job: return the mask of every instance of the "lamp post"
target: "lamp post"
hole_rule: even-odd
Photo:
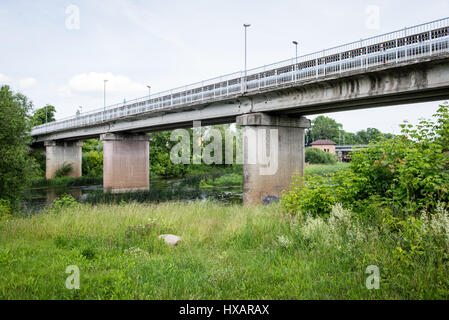
[[[147,85],[147,87],[149,91],[149,95],[148,96],[150,100],[151,92],[151,86]]]
[[[296,55],[296,65],[298,62],[298,43],[297,41],[293,41],[291,42],[295,45]]]
[[[245,51],[244,68],[244,79],[245,83],[243,89],[244,87],[244,91],[246,91],[246,86],[247,68],[247,28],[251,26],[251,24],[243,24],[245,32]]]

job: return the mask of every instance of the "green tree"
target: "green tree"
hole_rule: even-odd
[[[47,105],[43,107],[36,110],[31,118],[31,124],[32,126],[36,126],[50,122],[56,121],[55,120],[55,115],[56,111],[54,106],[51,105]]]
[[[323,150],[312,148],[307,148],[305,151],[305,162],[311,164],[334,164],[338,161],[337,160],[336,156],[330,153],[322,151]]]
[[[325,116],[319,116],[312,121],[312,126],[310,130],[310,137],[312,140],[311,142],[318,140],[324,139],[328,139],[333,141],[339,144],[339,140],[342,128],[342,125],[338,123],[333,119]]]
[[[13,209],[17,209],[21,193],[31,181],[36,173],[36,166],[33,159],[30,155],[29,149],[32,139],[30,133],[31,128],[29,114],[32,108],[32,103],[23,95],[19,93],[13,93],[7,85],[0,87],[0,153],[2,156],[0,158],[0,198],[9,201]]]
[[[88,139],[83,142],[82,153],[83,153],[82,164],[82,170],[83,176],[97,177],[101,177],[103,174],[103,144],[101,140],[95,139]]]
[[[171,149],[177,142],[170,141],[171,131],[164,131],[162,132],[157,132],[152,134],[152,140],[150,144],[150,170],[152,174],[154,174],[166,177],[181,177],[185,175],[188,170],[188,166],[183,164],[173,164],[170,158],[170,153]]]

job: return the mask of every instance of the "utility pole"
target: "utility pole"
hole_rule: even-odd
[[[291,42],[295,45],[296,51],[296,64],[298,64],[298,43],[297,41],[293,41]]]
[[[243,87],[245,92],[246,90],[246,86],[247,68],[247,28],[251,26],[251,24],[243,24],[245,32],[245,51],[244,68],[244,87]]]

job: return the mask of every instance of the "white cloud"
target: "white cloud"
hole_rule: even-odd
[[[3,84],[10,82],[9,76],[8,78],[6,75],[0,74],[0,83]]]
[[[75,75],[69,80],[68,84],[60,88],[60,93],[67,95],[70,93],[87,94],[96,94],[99,92],[103,92],[104,88],[104,80],[108,80],[106,84],[107,92],[110,93],[137,97],[145,94],[146,90],[146,86],[140,83],[134,82],[125,76],[119,75],[115,75],[111,73],[101,73],[92,72]]]
[[[24,78],[20,79],[14,78],[9,77],[3,74],[0,74],[0,83],[3,84],[7,84],[11,86],[13,88],[19,87],[21,89],[29,89],[29,88],[34,86],[37,82],[35,78],[29,77]]]
[[[26,78],[20,79],[18,83],[19,85],[22,89],[26,89],[31,87],[35,85],[36,83],[36,79],[32,78],[33,77],[30,77]]]

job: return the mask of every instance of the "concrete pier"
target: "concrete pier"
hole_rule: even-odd
[[[82,147],[83,143],[78,141],[44,141],[45,148],[46,160],[46,179],[51,179],[55,178],[57,170],[61,168],[65,164],[70,164],[73,169],[69,176],[77,178],[82,176]]]
[[[306,128],[310,128],[310,120],[303,117],[299,118],[291,118],[279,116],[273,116],[262,113],[253,113],[244,115],[237,117],[237,125],[243,126],[243,201],[245,205],[261,204],[266,200],[276,198],[280,198],[282,191],[288,189],[291,183],[292,177],[296,172],[304,174],[305,158],[305,136],[304,132]]]
[[[140,135],[115,134],[108,133],[99,136],[103,142],[103,186],[105,191],[109,191],[113,193],[120,193],[144,190],[149,190],[149,146],[150,136],[139,134]]]

